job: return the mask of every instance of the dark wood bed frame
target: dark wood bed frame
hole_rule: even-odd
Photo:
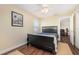
[[[54,37],[41,36],[37,35],[29,34],[27,34],[27,45],[31,44],[32,45],[35,47],[48,51],[52,53],[52,54],[56,54],[55,50]],[[54,32],[55,33],[56,32],[57,34],[57,28],[56,30],[57,26],[55,27],[54,25],[54,29],[52,27],[52,26],[48,27],[43,27],[42,29],[43,33],[44,33],[48,32],[46,33],[51,32],[49,33]],[[50,31],[52,28],[54,30],[51,31]],[[49,30],[47,29],[51,29]]]
[[[50,52],[54,54],[56,54],[55,50],[54,39],[53,37],[49,37],[36,35],[28,34],[28,36],[27,43],[28,41],[27,45],[31,44],[32,45],[36,47]]]

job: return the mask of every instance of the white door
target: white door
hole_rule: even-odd
[[[74,22],[72,21],[74,21],[73,17],[73,13],[71,17],[70,15],[70,41],[73,46],[74,44]]]
[[[75,44],[78,49],[79,47],[79,12],[76,13],[75,24]]]

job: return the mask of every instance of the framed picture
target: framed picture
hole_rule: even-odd
[[[19,13],[12,11],[11,12],[11,16],[12,22],[11,20],[11,25],[17,27],[23,27],[23,15]]]

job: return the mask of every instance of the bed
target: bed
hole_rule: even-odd
[[[42,32],[40,33],[31,33],[27,34],[27,45],[31,44],[32,45],[35,47],[48,51],[54,54],[56,54],[57,50],[57,46],[58,42],[57,44],[58,40],[58,36],[57,32],[58,34],[57,30],[57,26],[44,26],[46,27],[42,27]]]

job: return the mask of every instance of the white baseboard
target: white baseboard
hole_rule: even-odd
[[[0,55],[10,51],[19,47],[27,43],[27,42],[20,44],[9,48],[5,49],[1,51],[0,50]]]

